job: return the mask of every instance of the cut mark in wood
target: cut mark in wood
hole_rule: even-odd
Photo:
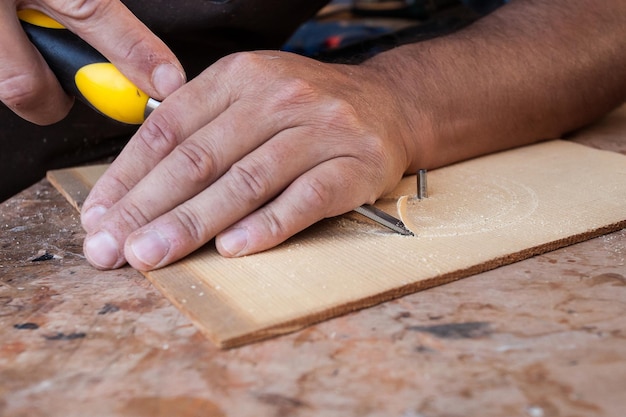
[[[465,180],[461,182],[452,177],[443,169],[430,174],[432,190],[428,199],[419,200],[413,196],[402,195],[397,199],[396,208],[399,217],[413,233],[422,237],[438,237],[455,236],[478,233],[484,233],[510,226],[523,220],[534,213],[538,206],[538,199],[534,190],[517,181],[493,175],[486,175],[469,171],[462,173]],[[410,179],[404,179],[396,190],[401,193],[410,192]],[[388,211],[396,199],[392,197],[383,199],[381,206],[390,199]]]

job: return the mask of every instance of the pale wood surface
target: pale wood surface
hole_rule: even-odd
[[[551,141],[480,158],[431,172],[429,176],[429,199],[415,200],[415,177],[406,177],[392,193],[377,204],[402,220],[417,236],[401,236],[351,215],[331,219],[314,226],[277,248],[258,254],[236,259],[223,259],[210,244],[190,257],[168,267],[144,274],[218,346],[229,347],[296,330],[321,320],[490,269],[622,228],[626,221],[626,156],[564,141]],[[75,202],[87,194],[79,185],[88,187],[104,167],[98,166],[51,172],[47,178]]]
[[[216,349],[193,324],[139,273],[127,267],[114,271],[95,271],[82,256],[83,233],[76,211],[44,180],[0,205],[0,415],[4,417],[71,417],[76,416],[167,417],[218,416],[431,417],[572,416],[623,417],[626,406],[626,302],[626,230],[609,234],[313,325],[299,332],[229,350]],[[621,109],[571,139],[596,147],[610,149],[626,155],[626,109]]]
[[[68,201],[75,209],[79,211],[93,186],[97,180],[108,168],[108,164],[99,164],[90,166],[71,168],[52,171],[47,174],[47,178],[55,187]]]

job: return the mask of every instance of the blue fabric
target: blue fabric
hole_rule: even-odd
[[[315,18],[303,24],[282,47],[283,50],[310,56],[315,56],[321,53],[354,45],[392,33],[396,31],[393,25],[389,25],[385,19],[376,19],[377,15],[373,15],[368,19],[362,19],[334,21],[319,21]],[[426,0],[407,0],[405,9],[399,12],[407,14],[404,18],[414,19],[422,24],[439,20],[437,16],[438,11],[450,8],[464,7],[473,19],[478,15],[486,15],[509,0],[434,0],[435,10],[427,11]],[[356,4],[353,0],[336,0],[331,3],[348,6]],[[423,15],[415,16],[415,10],[421,10]]]

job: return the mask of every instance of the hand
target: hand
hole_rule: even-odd
[[[55,77],[23,31],[17,17],[17,8],[25,6],[42,11],[75,33],[96,48],[141,89],[154,98],[163,99],[184,83],[185,77],[181,65],[170,50],[118,0],[96,0],[77,2],[58,0],[38,0],[26,2],[6,0],[0,3],[0,23],[3,28],[3,34],[0,38],[0,100],[21,117],[38,124],[50,124],[62,119],[70,110],[73,100],[65,94]]]
[[[106,269],[119,267],[127,262],[137,269],[146,270],[162,267],[185,256],[215,237],[217,249],[224,256],[240,256],[268,249],[323,218],[343,214],[364,203],[371,203],[394,187],[410,164],[406,126],[397,120],[401,116],[395,96],[378,71],[368,67],[324,64],[292,54],[268,51],[235,54],[222,59],[169,97],[145,122],[121,154],[95,186],[83,207],[82,223],[88,233],[84,246],[85,257],[97,268]]]

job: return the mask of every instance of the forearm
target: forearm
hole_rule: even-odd
[[[364,64],[383,73],[385,87],[397,92],[397,122],[405,125],[403,132],[412,159],[407,171],[412,172],[419,167],[432,168],[491,152],[559,136],[592,121],[624,101],[626,97],[626,41],[624,30],[626,23],[626,2],[615,0],[596,2],[585,0],[561,0],[547,1],[516,0],[454,35],[400,47],[371,59]]]

